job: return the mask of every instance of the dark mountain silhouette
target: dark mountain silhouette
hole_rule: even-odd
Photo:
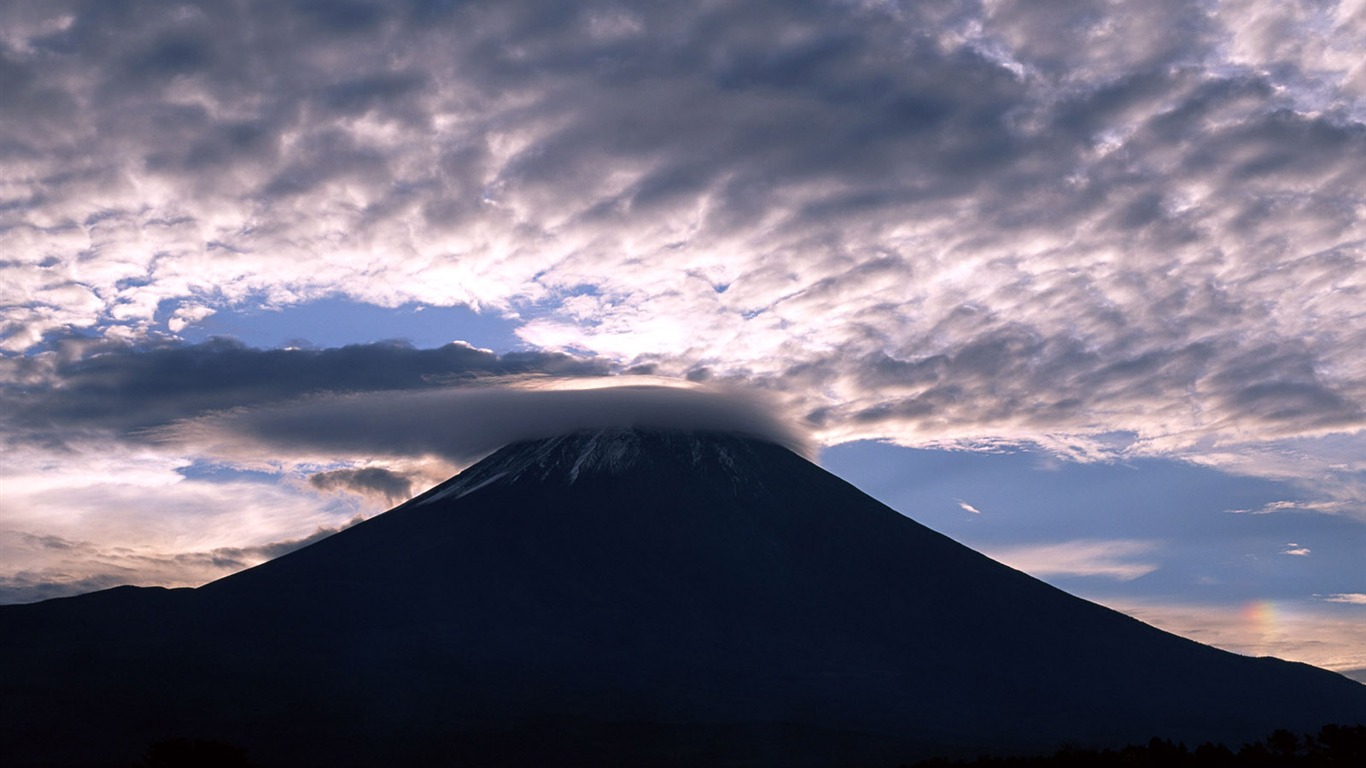
[[[0,731],[5,765],[132,764],[155,742],[194,738],[244,747],[254,765],[532,764],[822,765],[895,764],[940,754],[1052,750],[1063,744],[1117,746],[1159,736],[1196,743],[1253,741],[1278,728],[1312,732],[1325,723],[1366,723],[1366,686],[1304,664],[1242,657],[1182,639],[1057,590],[932,532],[778,445],[736,436],[618,429],[511,445],[420,497],[304,549],[197,589],[122,588],[0,610]]]

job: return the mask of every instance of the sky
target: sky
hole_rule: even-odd
[[[0,602],[23,602],[122,584],[196,585],[270,558],[370,516],[444,479],[505,440],[590,419],[723,417],[762,431],[775,425],[823,466],[929,527],[1079,595],[1228,650],[1303,660],[1366,679],[1366,0],[1106,0],[609,2],[8,0],[0,17]]]

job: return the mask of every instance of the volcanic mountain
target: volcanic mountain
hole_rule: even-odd
[[[626,429],[579,433],[510,445],[438,487],[390,511],[289,555],[196,589],[124,588],[0,609],[0,729],[5,765],[130,764],[154,741],[182,737],[219,740],[245,747],[256,765],[509,764],[888,765],[925,756],[1143,742],[1151,736],[1239,744],[1280,728],[1312,731],[1325,723],[1366,723],[1366,686],[1304,664],[1239,656],[1185,640],[1055,589],[924,528],[779,445],[735,435]]]

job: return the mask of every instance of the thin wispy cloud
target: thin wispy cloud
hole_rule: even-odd
[[[1233,514],[1243,514],[1262,515],[1286,512],[1322,512],[1331,513],[1344,510],[1349,506],[1349,502],[1338,500],[1327,500],[1323,501],[1279,501],[1266,504],[1254,509],[1245,509],[1227,510]]]
[[[1074,540],[1069,541],[1007,546],[986,547],[984,551],[995,559],[1016,568],[1038,576],[1098,577],[1129,581],[1146,575],[1158,569],[1159,564],[1153,560],[1157,546],[1156,542],[1133,540]]]
[[[1317,596],[1320,599],[1329,602],[1342,603],[1356,605],[1366,605],[1366,594],[1360,593],[1345,593],[1341,594],[1333,594]]]
[[[170,587],[192,587],[283,555],[322,539],[360,521],[359,517],[336,527],[320,527],[307,536],[249,546],[224,546],[206,550],[159,549],[153,546],[104,546],[84,540],[70,540],[52,535],[0,533],[0,551],[20,568],[0,576],[0,602],[26,602],[74,595],[138,581],[151,582]],[[36,567],[29,569],[21,566],[30,563]]]

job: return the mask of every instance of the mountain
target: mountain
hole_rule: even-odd
[[[1326,723],[1366,723],[1366,686],[1304,664],[1239,656],[1185,640],[1055,589],[923,527],[780,446],[731,434],[609,429],[510,445],[418,498],[306,548],[196,589],[124,588],[0,609],[0,760],[7,765],[130,764],[153,742],[185,736],[244,746],[256,765],[634,765],[887,765],[936,754],[1053,749],[1061,744],[1114,745],[1160,737],[1241,744],[1280,728],[1307,731]]]

